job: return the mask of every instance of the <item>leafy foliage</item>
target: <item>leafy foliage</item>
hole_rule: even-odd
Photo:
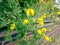
[[[2,0],[2,2],[0,4],[0,28],[5,27],[3,26],[7,26],[8,27],[7,31],[8,30],[7,32],[12,32],[10,31],[18,30],[18,35],[16,39],[17,39],[15,42],[21,38],[24,38],[24,42],[23,40],[22,43],[19,45],[24,45],[26,42],[26,44],[27,45],[32,45],[32,44],[35,45],[35,42],[34,42],[35,40],[37,44],[36,45],[38,45],[39,44],[37,40],[40,39],[40,40],[45,36],[45,38],[48,37],[48,39],[51,39],[47,36],[46,36],[44,35],[46,31],[46,29],[44,28],[42,33],[41,29],[46,26],[43,25],[45,25],[44,21],[45,19],[49,19],[53,21],[50,21],[55,24],[54,22],[55,18],[52,17],[57,16],[56,12],[58,11],[54,6],[55,2],[54,1],[56,0]],[[30,41],[25,38],[27,34],[27,32],[31,32],[32,33],[32,37],[31,37]],[[11,36],[12,35],[8,34],[4,37],[6,37],[6,40],[10,39],[10,41],[13,41],[9,38],[11,38]],[[57,22],[58,20],[58,16],[56,20]],[[34,24],[39,23],[36,25]],[[28,41],[30,44],[27,43]],[[40,30],[37,30],[38,29]]]

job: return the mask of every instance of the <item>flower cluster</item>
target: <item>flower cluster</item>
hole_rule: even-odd
[[[27,16],[31,16],[30,15],[34,16],[34,9],[30,8],[28,9],[26,9],[24,10]]]
[[[41,34],[47,31],[47,29],[45,28],[41,28],[43,29],[38,29],[37,32],[37,34]]]
[[[44,26],[43,18],[40,17],[38,20],[38,22],[40,26]]]
[[[45,35],[44,38],[45,40],[51,42],[52,40],[49,36]]]

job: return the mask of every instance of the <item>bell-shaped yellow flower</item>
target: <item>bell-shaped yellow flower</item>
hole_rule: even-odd
[[[14,27],[10,27],[11,30],[14,30],[16,28]]]
[[[47,42],[48,41],[50,40],[48,36],[45,35],[44,38]]]
[[[46,18],[46,14],[45,12],[42,16],[43,20],[44,19]]]
[[[60,15],[60,11],[58,11],[57,14]]]
[[[43,20],[44,19],[40,17],[38,20],[38,22],[42,22]]]
[[[34,16],[34,10],[33,9],[29,9],[31,15]]]
[[[39,28],[37,31],[37,34],[41,34],[42,32]]]
[[[11,23],[10,29],[13,30],[15,29],[15,23],[13,23],[12,25]]]
[[[43,4],[44,0],[39,0],[41,4],[42,2]]]
[[[45,40],[51,42],[53,40],[51,38],[46,35],[44,37]]]
[[[27,16],[31,16],[30,15],[34,16],[34,9],[30,8],[28,9],[26,9],[24,10]]]
[[[25,12],[27,16],[30,16],[30,11],[27,9],[25,9]]]
[[[38,22],[40,26],[44,26],[44,22],[42,21],[43,22]]]
[[[46,32],[48,30],[45,28],[40,29],[43,31],[41,32]]]
[[[15,23],[14,23],[12,24],[11,25],[11,26],[15,26]]]
[[[23,23],[25,24],[29,24],[29,20],[27,19],[25,19]]]

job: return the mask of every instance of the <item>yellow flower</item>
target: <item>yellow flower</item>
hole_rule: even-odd
[[[43,22],[38,22],[40,26],[44,26],[44,22],[42,21]]]
[[[34,16],[34,10],[31,8],[27,9],[25,9],[25,12],[27,16],[31,16],[30,15]]]
[[[58,11],[57,14],[60,15],[60,11]]]
[[[27,16],[30,16],[30,11],[27,9],[25,9],[25,12]]]
[[[42,2],[43,4],[44,0],[39,0],[41,4]]]
[[[46,35],[44,37],[45,40],[51,42],[53,40],[51,38]]]
[[[24,24],[29,24],[29,20],[27,19],[25,19],[24,22]]]
[[[31,15],[34,16],[34,10],[33,9],[29,9]]]
[[[12,25],[11,23],[10,29],[13,30],[15,29],[15,23],[13,23]]]
[[[15,23],[14,23],[12,24],[10,25],[14,27],[15,27]]]
[[[49,41],[49,37],[45,35],[44,38],[46,41]]]
[[[42,32],[46,32],[48,30],[46,28],[42,28]]]
[[[40,29],[38,29],[37,32],[37,34],[41,34],[42,33]]]
[[[38,20],[38,24],[42,26],[44,26],[43,18],[40,17]]]
[[[46,14],[45,12],[42,16],[43,20],[44,19],[46,18]]]
[[[43,20],[44,19],[40,17],[38,20],[38,22],[42,22]]]
[[[16,28],[14,27],[10,27],[11,30],[14,30]]]

